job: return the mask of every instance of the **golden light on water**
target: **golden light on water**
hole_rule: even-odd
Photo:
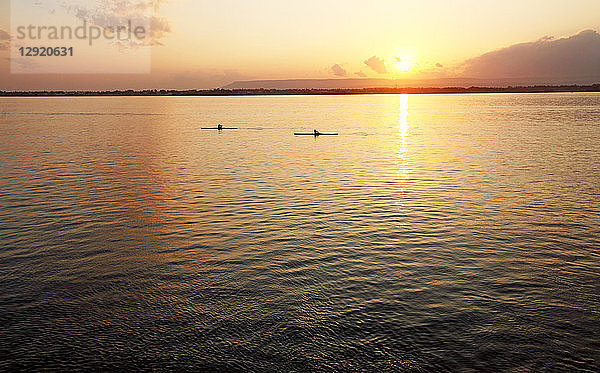
[[[408,149],[408,135],[409,97],[406,93],[405,94],[400,95],[400,101],[398,119],[398,137],[399,141],[398,148],[398,178],[400,189],[400,193],[404,196],[409,180]]]
[[[400,96],[399,125],[400,131],[405,139],[407,135],[408,129],[408,119],[409,99],[408,94],[401,94]]]

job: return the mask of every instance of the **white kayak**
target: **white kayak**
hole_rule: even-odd
[[[338,134],[339,133],[334,133],[320,132],[315,134],[314,132],[295,132],[294,135],[297,136],[337,136]]]

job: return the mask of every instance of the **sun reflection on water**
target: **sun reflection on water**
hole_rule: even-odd
[[[400,97],[400,101],[398,121],[399,121],[398,128],[399,141],[398,150],[398,180],[400,195],[405,196],[409,180],[408,149],[408,132],[409,98],[407,94],[402,94]]]

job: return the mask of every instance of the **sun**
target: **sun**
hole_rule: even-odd
[[[413,65],[412,61],[408,58],[404,57],[394,57],[394,65],[397,70],[401,72],[406,72],[411,70]]]
[[[417,66],[417,52],[415,48],[408,46],[401,46],[403,47],[398,47],[392,52],[391,56],[392,56],[391,60],[392,62],[391,66],[392,70],[402,73],[407,72],[413,71]]]

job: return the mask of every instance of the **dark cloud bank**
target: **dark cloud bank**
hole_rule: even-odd
[[[600,82],[600,34],[593,30],[586,30],[570,37],[557,39],[546,37],[533,42],[517,44],[501,49],[493,51],[465,61],[463,65],[463,76],[484,79],[523,79],[524,83],[530,80],[552,83],[595,83]]]

